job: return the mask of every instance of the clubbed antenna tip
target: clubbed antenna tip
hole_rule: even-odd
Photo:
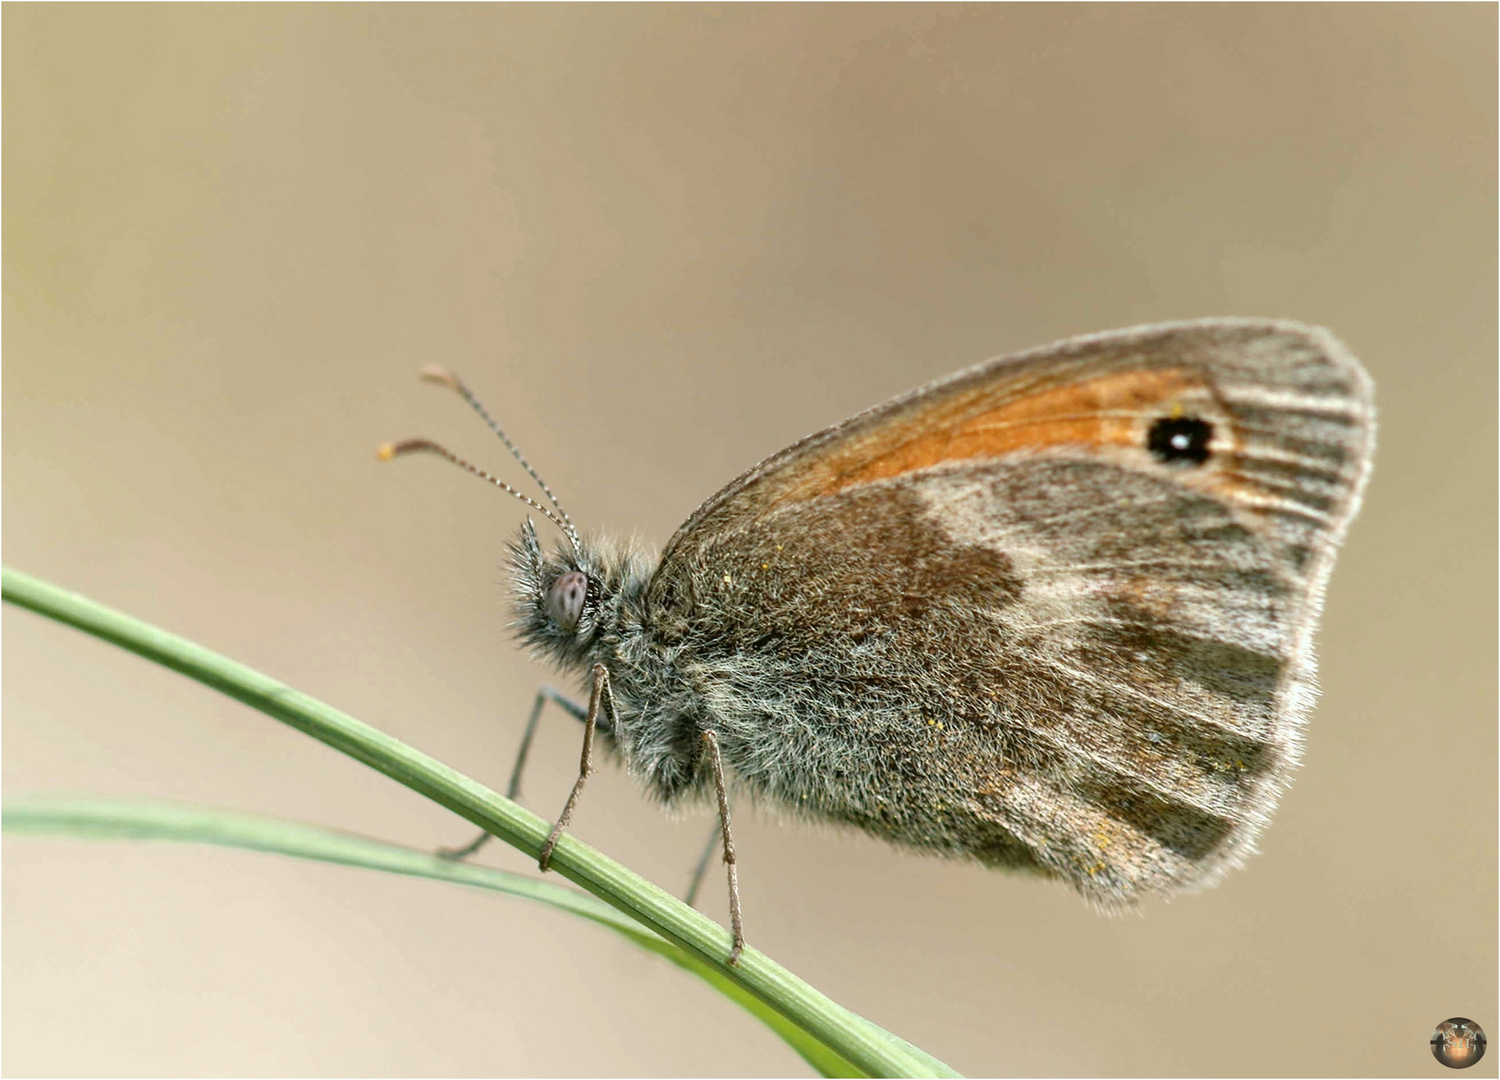
[[[388,461],[400,455],[421,450],[428,449],[430,444],[425,440],[415,439],[396,442],[389,442],[382,445],[377,449],[376,457],[378,461]]]
[[[423,366],[418,374],[425,381],[440,383],[467,397],[467,390],[462,381],[450,372],[438,365],[430,364]]]

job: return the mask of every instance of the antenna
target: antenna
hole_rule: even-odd
[[[433,453],[500,488],[536,510],[559,528],[569,540],[575,551],[581,555],[581,544],[578,533],[569,516],[553,492],[493,419],[480,401],[457,376],[436,365],[427,365],[419,373],[424,380],[443,384],[458,393],[485,422],[537,484],[555,509],[556,513],[496,477],[464,460],[440,445],[426,439],[411,439],[382,445],[377,452],[378,460],[385,461],[404,454],[423,451]]]

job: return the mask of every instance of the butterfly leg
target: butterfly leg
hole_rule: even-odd
[[[570,821],[574,808],[588,777],[593,772],[592,747],[601,707],[607,712],[606,727],[614,727],[617,715],[607,669],[601,663],[593,667],[593,683],[590,702],[585,719],[585,728],[579,775],[562,812],[543,847],[539,859],[539,868],[545,873],[559,837]]]
[[[506,799],[515,800],[519,797],[522,776],[544,705],[550,700],[581,721],[586,720],[587,710],[552,688],[544,686],[538,692],[516,758],[506,792]],[[437,853],[440,857],[456,861],[464,859],[478,851],[492,836],[489,832],[481,832],[473,841],[461,847],[451,848],[440,848]]]
[[[693,871],[689,886],[683,897],[684,903],[690,906],[695,906],[697,896],[712,856],[721,843],[722,828],[719,822],[715,821],[699,858]]]
[[[712,731],[705,731],[703,735],[715,781],[723,843],[723,860],[727,868],[732,938],[732,947],[728,962],[731,966],[737,964],[745,944],[738,886],[736,860],[730,824],[729,806],[720,753],[716,737]]]

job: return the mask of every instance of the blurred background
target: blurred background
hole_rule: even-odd
[[[1382,421],[1374,478],[1331,583],[1321,640],[1322,700],[1309,728],[1306,760],[1256,858],[1214,891],[1103,918],[1060,886],[898,853],[870,839],[736,815],[750,940],[839,1001],[973,1075],[1439,1075],[1427,1041],[1438,1021],[1461,1014],[1500,1035],[1496,1004],[1496,7],[1471,5],[7,6],[4,12],[3,559],[267,671],[500,788],[542,671],[508,641],[502,547],[524,508],[432,458],[376,464],[379,442],[426,434],[515,480],[522,474],[457,399],[415,379],[423,362],[448,364],[475,386],[583,526],[665,540],[696,505],[741,471],[802,435],[963,365],[1079,333],[1153,321],[1224,314],[1287,317],[1332,327],[1373,372]],[[806,1074],[806,1066],[768,1032],[677,969],[557,912],[462,888],[218,849],[16,839],[4,843],[4,1073],[158,1075]],[[5,792],[94,793],[256,810],[427,847],[467,839],[469,824],[268,718],[83,635],[7,607],[3,617]],[[684,886],[711,814],[668,820],[617,770],[594,780],[575,820],[577,835],[673,890]],[[578,725],[551,713],[532,756],[525,802],[554,816],[577,769]],[[527,859],[493,844],[486,860],[524,871]],[[725,920],[715,874],[704,909]]]

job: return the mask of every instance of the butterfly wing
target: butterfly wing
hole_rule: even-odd
[[[932,384],[805,439],[746,473],[701,507],[670,542],[647,591],[647,604],[740,778],[780,803],[927,849],[1061,876],[1098,903],[1115,904],[1212,880],[1249,853],[1299,755],[1301,727],[1313,693],[1311,641],[1325,581],[1369,468],[1373,431],[1370,383],[1358,363],[1328,332],[1283,322],[1211,320],[1100,334],[995,361]]]

